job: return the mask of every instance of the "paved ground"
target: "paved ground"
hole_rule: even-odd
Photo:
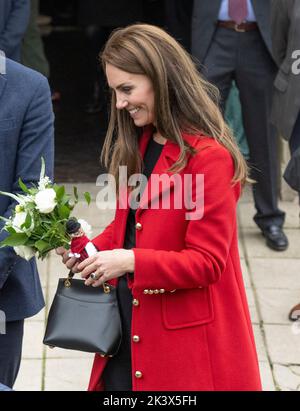
[[[254,209],[250,196],[246,192],[239,206],[240,244],[240,254],[257,347],[260,367],[264,390],[300,390],[300,323],[298,329],[296,324],[292,325],[286,318],[291,306],[300,301],[300,249],[299,206],[294,202],[285,202],[280,205],[287,213],[286,230],[290,243],[289,249],[285,252],[275,252],[266,248],[263,238],[256,228],[252,220]],[[52,255],[40,265],[41,278],[46,300],[46,308],[36,316],[26,321],[22,363],[19,375],[15,386],[15,390],[86,390],[92,359],[92,355],[59,349],[51,350],[42,345],[46,314],[55,292],[58,277],[66,275],[66,271],[56,255]],[[95,202],[89,208],[81,202],[78,206],[75,214],[88,221],[94,226],[94,234],[100,233],[106,225],[113,217],[113,211],[104,212],[97,210]],[[93,193],[94,199],[96,195],[96,188],[89,185],[78,184],[80,193],[88,190]]]

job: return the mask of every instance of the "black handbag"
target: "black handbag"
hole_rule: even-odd
[[[73,279],[74,274],[70,272],[68,278],[64,278],[59,279],[58,287],[52,304],[50,309],[43,343],[53,348],[56,347],[94,353],[98,353],[103,356],[114,356],[117,352],[120,346],[122,335],[121,322],[116,292],[116,288],[105,283],[102,287],[89,287],[85,285],[83,280]]]

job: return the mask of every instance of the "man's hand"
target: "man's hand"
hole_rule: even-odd
[[[56,254],[62,256],[62,261],[70,271],[71,269],[73,273],[77,273],[81,271],[78,270],[78,267],[79,263],[77,258],[73,257],[69,257],[70,250],[66,250],[64,247],[60,247],[56,249]]]

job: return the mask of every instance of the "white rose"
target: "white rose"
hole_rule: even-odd
[[[53,211],[56,205],[56,192],[52,189],[47,189],[40,191],[36,194],[35,199],[36,207],[40,212],[45,214],[49,213]]]
[[[16,246],[14,247],[13,247],[16,254],[25,259],[28,261],[33,257],[34,257],[35,253],[33,249],[31,247],[25,246]]]
[[[22,224],[24,224],[27,216],[26,212],[17,212],[14,217],[12,223],[13,227],[17,233],[21,233],[25,231],[27,230],[21,229]]]
[[[92,229],[91,225],[86,222],[86,221],[82,219],[78,219],[78,221],[80,224],[82,229],[88,238],[90,238],[92,235]]]

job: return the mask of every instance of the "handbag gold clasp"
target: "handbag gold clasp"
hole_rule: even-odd
[[[70,288],[71,286],[71,282],[69,278],[68,278],[64,281],[64,285],[66,288]]]
[[[70,288],[71,286],[71,282],[73,278],[74,274],[70,269],[67,279],[64,281],[64,285],[66,288]]]
[[[105,294],[109,294],[111,291],[110,286],[108,284],[104,283],[103,286],[103,290]]]

